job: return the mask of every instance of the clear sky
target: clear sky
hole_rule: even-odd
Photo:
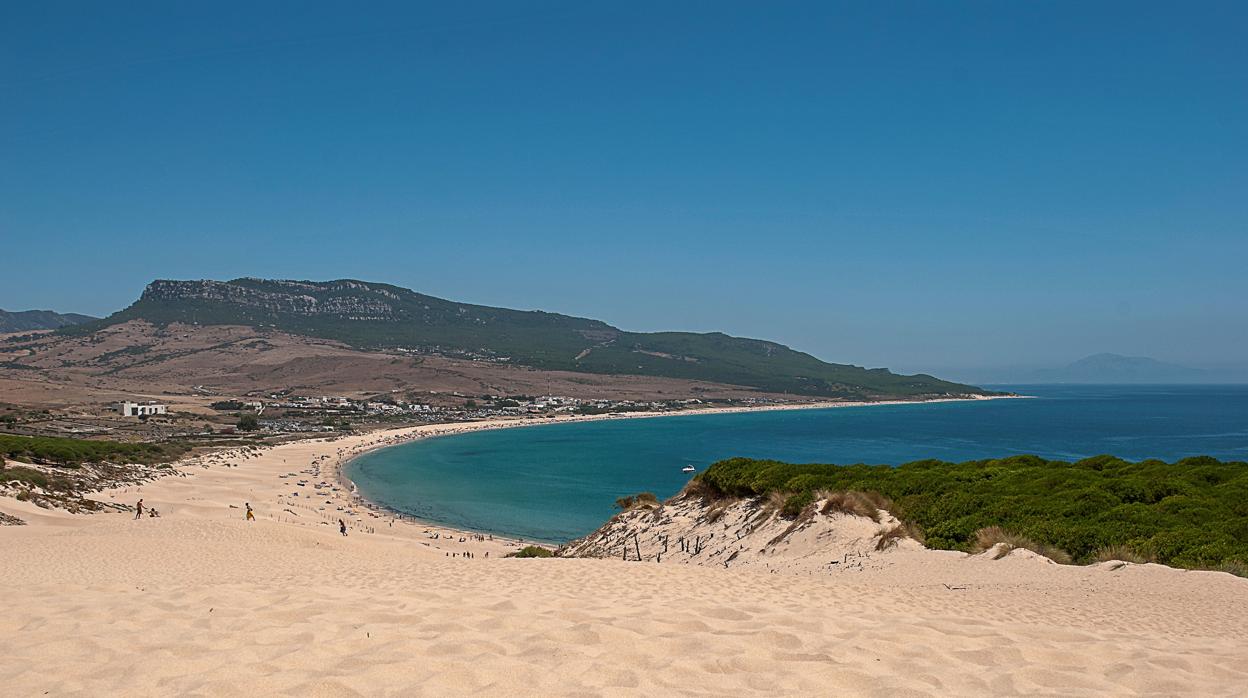
[[[106,314],[132,302],[151,278],[354,278],[389,282],[455,300],[591,316],[630,330],[714,330],[781,341],[829,360],[919,370],[1052,364],[1107,350],[1202,366],[1246,361],[1248,342],[1248,3],[1048,2],[718,2],[286,3],[3,3],[0,25],[0,306]]]

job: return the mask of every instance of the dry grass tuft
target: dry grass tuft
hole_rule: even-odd
[[[643,492],[639,494],[618,498],[615,503],[615,507],[625,511],[630,511],[634,509],[654,509],[660,506],[656,495],[649,492]]]
[[[999,559],[1015,549],[1026,549],[1060,564],[1068,564],[1072,561],[1070,555],[1055,546],[1036,542],[1024,536],[1008,532],[997,526],[990,526],[978,530],[975,535],[975,542],[971,551],[981,553],[990,550],[995,546],[1001,545],[995,558]]]
[[[698,478],[693,478],[688,482],[677,496],[681,497],[694,498],[706,503],[727,499],[732,499],[715,488],[707,484]]]
[[[762,509],[770,514],[782,510],[791,493],[774,491],[767,494],[762,503]]]
[[[784,541],[792,534],[801,528],[805,522],[804,520],[799,518],[791,522],[787,528],[782,532],[768,541],[765,548],[771,548]]]
[[[876,492],[848,491],[838,492],[820,491],[815,493],[815,499],[825,502],[819,512],[825,515],[836,513],[847,514],[869,518],[878,523],[881,519],[881,510],[892,513],[893,503],[887,498]]]
[[[894,546],[901,540],[907,538],[915,540],[921,544],[924,543],[925,539],[921,530],[917,525],[909,522],[902,522],[880,534],[876,544],[876,551],[884,551]]]
[[[713,506],[708,510],[704,517],[705,524],[713,524],[722,518],[726,511],[729,505],[721,503]]]
[[[1142,564],[1154,561],[1146,557],[1137,553],[1128,546],[1119,544],[1104,547],[1097,551],[1094,557],[1095,562],[1123,561],[1138,564]]]
[[[1248,563],[1238,560],[1227,560],[1220,565],[1217,570],[1231,574],[1243,578],[1248,578]]]

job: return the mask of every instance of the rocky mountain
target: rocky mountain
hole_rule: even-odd
[[[72,313],[63,314],[48,310],[33,310],[12,312],[0,310],[0,333],[22,332],[40,330],[50,330],[89,322],[98,319],[90,316]]]
[[[406,351],[542,369],[599,374],[657,376],[743,386],[769,392],[844,398],[887,397],[931,397],[986,393],[980,389],[923,375],[905,376],[878,369],[828,363],[778,343],[734,337],[720,333],[699,334],[680,332],[638,333],[625,331],[601,321],[539,311],[523,311],[453,302],[390,285],[352,280],[317,282],[243,278],[229,282],[154,280],[133,305],[103,320],[67,330],[78,334],[137,319],[156,324],[243,325],[338,341],[358,348]]]

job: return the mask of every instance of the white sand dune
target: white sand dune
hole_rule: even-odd
[[[0,500],[0,509],[28,520],[32,525],[0,528],[0,592],[7,603],[0,617],[0,693],[7,696],[194,695],[688,695],[796,694],[815,695],[1248,695],[1248,581],[1220,573],[1178,571],[1155,565],[1065,567],[1017,554],[998,561],[911,548],[856,573],[821,574],[809,565],[775,573],[762,567],[735,569],[588,559],[502,560],[513,542],[465,540],[453,532],[372,516],[336,492],[326,510],[293,506],[291,479],[279,477],[375,444],[386,435],[280,446],[231,466],[192,464],[180,468],[186,474],[100,497],[131,504],[139,495],[162,511],[162,518],[137,521],[125,513],[75,517]],[[327,522],[348,516],[353,528],[345,539]],[[260,520],[243,521],[241,502],[255,506]]]

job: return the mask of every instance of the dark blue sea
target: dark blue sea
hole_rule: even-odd
[[[1109,453],[1131,460],[1209,455],[1228,460],[1248,460],[1248,386],[1015,386],[993,387],[1035,397],[1024,399],[685,416],[560,424],[486,431],[429,439],[366,454],[349,465],[348,472],[366,498],[398,511],[441,524],[550,542],[562,542],[591,532],[612,515],[616,497],[648,490],[664,498],[678,491],[691,477],[680,468],[690,463],[701,470],[718,459],[739,456],[806,462],[896,464],[927,458],[960,461],[1030,453],[1062,461]]]

